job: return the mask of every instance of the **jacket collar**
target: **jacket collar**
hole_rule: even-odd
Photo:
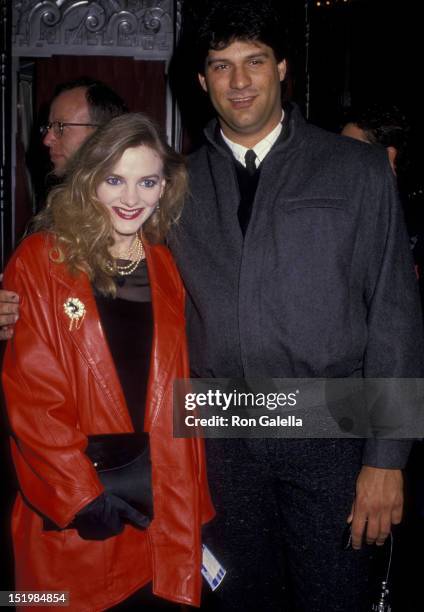
[[[49,275],[58,283],[57,316],[64,334],[68,334],[105,394],[124,431],[132,431],[132,425],[121,386],[105,335],[102,328],[93,290],[87,275],[82,272],[73,278],[65,265],[52,262]],[[167,373],[171,370],[170,363],[175,351],[174,347],[184,326],[180,324],[182,317],[171,300],[175,292],[175,286],[172,282],[166,259],[161,254],[162,247],[152,246],[144,242],[151,292],[154,321],[154,328],[148,391],[149,397],[146,402],[146,424],[150,425],[155,421],[166,384]],[[64,307],[65,303],[77,299],[85,308],[84,316],[73,322]]]
[[[148,392],[146,400],[146,414],[145,427],[148,432],[155,425],[165,393],[169,393],[167,386],[174,383],[174,362],[176,349],[185,339],[184,292],[180,278],[170,254],[167,248],[163,246],[151,246],[144,242],[152,298],[154,325],[153,341],[149,377]]]

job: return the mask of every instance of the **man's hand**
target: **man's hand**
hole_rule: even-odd
[[[15,293],[3,290],[0,289],[0,340],[6,340],[12,337],[13,333],[13,328],[18,318],[19,310],[19,298]],[[0,275],[0,282],[2,281],[3,275]]]
[[[401,470],[395,469],[387,469],[363,466],[358,476],[356,484],[356,496],[353,503],[351,512],[347,520],[351,524],[352,544],[353,549],[360,549],[364,534],[367,544],[383,545],[391,530],[391,525],[400,523],[402,517],[403,503],[403,478]]]

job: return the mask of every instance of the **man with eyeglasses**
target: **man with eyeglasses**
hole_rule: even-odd
[[[58,86],[51,104],[48,123],[41,128],[43,136],[43,142],[49,149],[50,158],[54,168],[54,174],[59,177],[63,176],[69,159],[98,126],[123,113],[127,110],[121,98],[111,89],[101,82],[88,78],[81,78]]]
[[[48,121],[46,125],[41,127],[44,145],[48,147],[54,175],[60,179],[65,174],[66,166],[69,160],[96,128],[128,110],[120,96],[105,84],[85,76],[59,85],[56,89],[51,103]],[[5,340],[13,336],[13,326],[18,318],[18,306],[19,298],[15,294],[0,289],[0,340]],[[0,273],[0,282],[3,277]]]

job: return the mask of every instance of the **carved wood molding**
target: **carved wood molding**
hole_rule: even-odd
[[[100,55],[131,56],[139,59],[152,60],[168,60],[172,55],[174,44],[175,26],[180,20],[180,3],[172,0],[19,0],[13,3],[13,31],[12,35],[13,55],[18,56],[49,56],[55,54],[78,55]]]

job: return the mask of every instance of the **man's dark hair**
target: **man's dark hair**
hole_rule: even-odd
[[[373,144],[379,144],[385,147],[395,147],[397,151],[397,155],[395,163],[398,175],[404,171],[408,165],[407,154],[407,150],[410,132],[410,126],[406,116],[399,107],[392,105],[383,105],[378,102],[369,106],[355,109],[348,111],[344,119],[344,124],[352,123],[364,131],[369,142]]]
[[[376,144],[380,144],[386,147],[393,146],[400,150],[404,148],[409,132],[409,124],[405,115],[397,106],[383,106],[379,104],[375,104],[366,108],[358,109],[350,112],[345,123],[353,123],[366,132],[371,143]]]
[[[286,34],[282,24],[281,13],[278,9],[277,3],[270,0],[213,0],[206,3],[203,9],[197,13],[198,26],[196,30],[196,48],[197,68],[200,73],[204,74],[205,62],[209,49],[221,50],[237,40],[244,41],[256,41],[268,45],[273,51],[278,63],[286,57]]]
[[[107,85],[100,81],[87,77],[82,77],[68,81],[57,86],[54,93],[54,99],[63,92],[72,90],[76,88],[82,87],[86,89],[86,99],[89,107],[90,119],[93,123],[100,125],[105,124],[113,118],[128,112],[128,109],[120,96]]]

